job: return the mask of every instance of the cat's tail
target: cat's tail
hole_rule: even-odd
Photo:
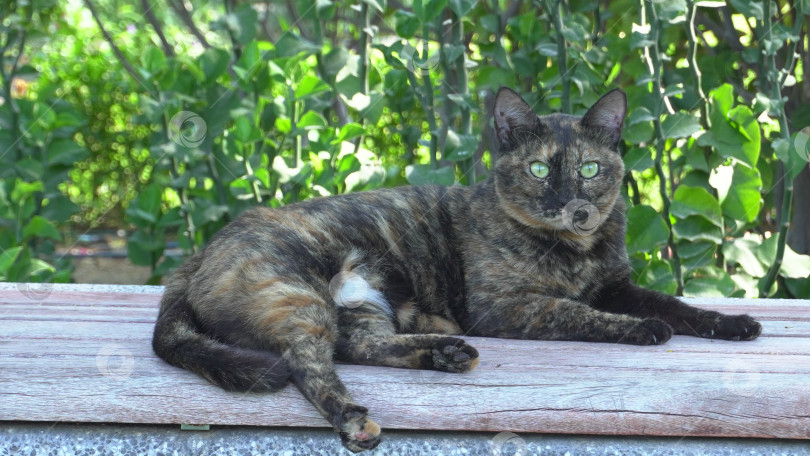
[[[201,331],[198,325],[192,308],[188,302],[184,291],[166,289],[155,329],[153,339],[153,348],[156,354],[172,365],[190,370],[228,391],[255,392],[266,392],[280,389],[289,382],[290,373],[286,364],[279,354],[269,351],[246,349],[220,342]]]

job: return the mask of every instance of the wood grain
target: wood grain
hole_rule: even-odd
[[[623,435],[759,437],[810,439],[810,303],[802,300],[691,300],[703,307],[731,313],[748,313],[763,321],[764,335],[754,342],[727,342],[677,336],[663,346],[649,347],[569,342],[521,341],[484,338],[466,338],[481,354],[480,366],[468,375],[349,365],[338,366],[339,373],[358,402],[370,409],[372,417],[385,428]],[[160,294],[150,293],[83,292],[75,287],[55,290],[40,300],[31,300],[12,286],[0,288],[0,420],[57,422],[170,423],[327,427],[326,423],[292,386],[274,394],[233,394],[220,390],[191,373],[167,365],[152,353],[150,342]]]

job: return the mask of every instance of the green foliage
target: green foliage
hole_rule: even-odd
[[[654,290],[698,296],[809,296],[810,259],[785,247],[785,227],[790,218],[790,183],[807,164],[809,111],[785,95],[800,97],[806,52],[797,47],[809,9],[784,3],[730,1],[727,15],[712,2],[627,0],[600,2],[565,0],[477,2],[469,0],[415,0],[389,6],[385,0],[251,3],[149,2],[151,15],[145,15],[141,5],[92,0],[93,14],[81,6],[42,0],[19,4],[0,26],[0,67],[3,71],[0,111],[0,178],[0,276],[8,280],[69,280],[70,269],[52,254],[68,222],[93,227],[100,223],[129,228],[129,260],[152,268],[154,284],[180,262],[166,253],[167,243],[176,241],[185,254],[201,248],[220,228],[251,205],[278,206],[309,198],[404,184],[472,184],[486,177],[487,167],[497,156],[487,105],[500,85],[518,89],[538,113],[582,114],[604,91],[620,86],[628,94],[629,106],[621,147],[626,170],[628,213],[627,245],[637,282]],[[96,16],[110,40],[87,18]],[[27,91],[11,93],[22,80]]]

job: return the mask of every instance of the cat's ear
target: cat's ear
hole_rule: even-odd
[[[606,135],[610,145],[615,147],[620,140],[623,122],[627,109],[627,99],[625,93],[619,89],[614,89],[603,96],[593,105],[581,120],[581,124],[586,128],[600,130],[600,132]]]
[[[530,106],[514,91],[505,87],[501,87],[497,93],[494,105],[494,118],[495,128],[499,143],[502,149],[509,148],[515,146],[516,133],[532,131],[536,128],[538,120],[537,116],[532,110]]]

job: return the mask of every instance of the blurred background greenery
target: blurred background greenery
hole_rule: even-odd
[[[307,198],[407,184],[469,185],[484,178],[496,156],[490,112],[495,90],[504,85],[520,91],[538,113],[561,112],[581,114],[605,91],[619,86],[628,93],[630,107],[621,148],[626,166],[625,195],[629,207],[627,242],[637,281],[645,287],[691,296],[810,297],[810,173],[807,160],[810,118],[810,80],[802,77],[809,68],[810,1],[576,0],[354,0],[219,1],[0,0],[0,280],[68,282],[74,279],[70,252],[82,236],[100,229],[124,230],[130,263],[150,268],[148,283],[156,283],[244,209],[256,205],[280,206]]]

